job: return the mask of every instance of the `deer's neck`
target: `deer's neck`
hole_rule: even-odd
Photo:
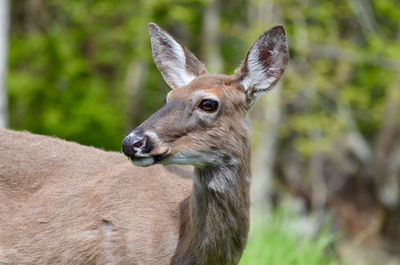
[[[239,163],[229,163],[222,166],[211,166],[200,169],[196,168],[195,173],[194,187],[190,200],[190,213],[191,243],[192,250],[202,265],[213,264],[236,264],[240,257],[245,246],[247,238],[249,223],[249,207],[250,201],[249,194],[250,178],[249,162],[245,160]]]

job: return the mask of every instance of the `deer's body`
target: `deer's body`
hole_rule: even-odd
[[[178,240],[180,227],[180,205],[190,194],[192,186],[192,167],[165,166],[157,165],[146,168],[134,167],[121,153],[107,152],[54,138],[1,129],[0,137],[0,264],[164,264],[168,264],[175,252]]]
[[[278,26],[264,33],[251,48],[244,62],[234,75],[211,75],[193,54],[166,32],[154,24],[149,24],[154,59],[165,80],[173,90],[167,95],[167,104],[129,134],[122,142],[122,150],[132,163],[118,153],[107,152],[52,138],[0,129],[0,264],[116,264],[233,265],[238,263],[246,243],[249,225],[250,149],[251,144],[249,124],[246,114],[260,94],[269,90],[280,79],[288,60],[288,52],[283,27]],[[170,164],[191,165],[195,167],[178,166]]]

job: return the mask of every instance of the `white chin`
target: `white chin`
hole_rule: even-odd
[[[143,158],[132,160],[130,161],[136,166],[145,167],[150,166],[154,164],[154,159],[151,157],[147,157]]]

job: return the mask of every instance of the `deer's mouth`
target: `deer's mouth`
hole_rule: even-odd
[[[129,157],[132,163],[137,166],[145,167],[153,165],[160,162],[166,158],[170,153],[170,149],[168,149],[164,152],[159,154],[155,154],[144,156],[135,156]]]
[[[160,162],[167,157],[170,153],[171,149],[169,147],[167,150],[160,154],[152,156],[154,160],[154,163],[156,163]]]

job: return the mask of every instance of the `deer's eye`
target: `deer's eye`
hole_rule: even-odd
[[[198,106],[201,109],[208,112],[215,112],[218,108],[218,101],[211,99],[203,99]]]

